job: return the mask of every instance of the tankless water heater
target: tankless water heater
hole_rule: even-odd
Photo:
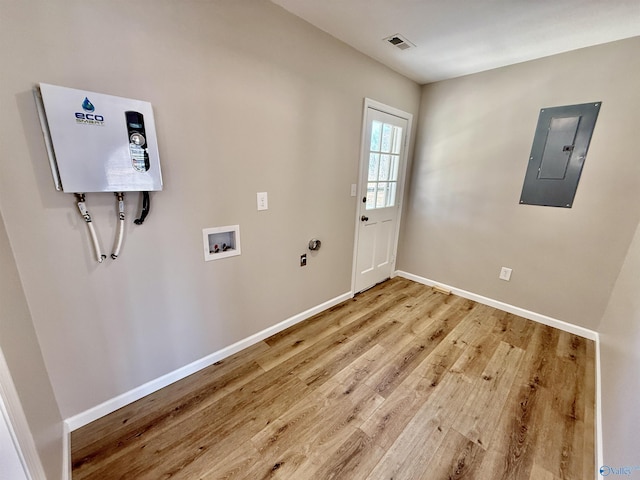
[[[162,179],[152,106],[148,102],[41,83],[36,90],[36,98],[56,189],[69,193],[112,192],[145,192],[162,190]]]
[[[117,230],[111,258],[115,260],[120,253],[123,241],[125,217],[125,192],[142,192],[142,209],[140,217],[133,222],[141,226],[150,210],[150,199],[149,192],[162,190],[162,181],[153,111],[150,103],[142,101],[41,83],[34,90],[35,98],[56,189],[75,194],[78,209],[87,226],[94,249],[96,259],[100,264],[107,256],[102,252],[91,216],[87,208],[85,194],[97,192],[113,192],[116,198]]]

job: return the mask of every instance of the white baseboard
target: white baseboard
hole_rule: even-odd
[[[65,420],[66,427],[71,432],[145,396],[169,385],[215,363],[310,317],[353,297],[352,293],[348,292],[334,298],[285,320],[198,360],[133,389]]]
[[[71,433],[67,423],[63,421],[63,451],[62,474],[62,480],[72,480],[72,473],[71,450]]]
[[[596,409],[595,413],[596,445],[596,455],[598,463],[596,467],[596,478],[600,478],[598,470],[603,463],[602,411],[601,406],[602,395],[601,384],[600,347],[599,334],[595,331],[575,325],[505,303],[422,277],[399,270],[394,272],[394,276],[399,276],[425,285],[441,287],[459,296],[532,320],[594,341],[596,350]]]
[[[397,270],[395,275],[420,283],[430,286],[437,286],[448,290],[457,295],[477,302],[486,305],[547,325],[591,340],[597,341],[598,335],[595,331],[569,323],[515,306],[470,292],[422,277],[406,272]]]
[[[599,334],[596,343],[596,417],[595,421],[596,435],[596,453],[597,457],[596,474],[596,478],[597,480],[601,478],[599,474],[599,468],[604,465],[603,444],[602,415],[602,401],[601,364],[600,347]]]

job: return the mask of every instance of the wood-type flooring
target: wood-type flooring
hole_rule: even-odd
[[[519,480],[595,479],[595,342],[453,295],[447,295],[406,279],[394,278],[92,423],[72,433],[73,480],[247,479],[438,480],[442,479]]]

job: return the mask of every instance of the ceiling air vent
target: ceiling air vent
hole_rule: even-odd
[[[399,34],[396,34],[391,36],[383,39],[400,50],[404,50],[415,47],[415,45],[406,39],[406,38]]]

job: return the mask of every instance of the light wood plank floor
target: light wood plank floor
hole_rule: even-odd
[[[346,479],[419,479],[540,480],[595,479],[594,424],[595,381],[594,342],[455,296],[448,296],[408,280],[397,277],[72,433],[73,479],[248,479]]]

